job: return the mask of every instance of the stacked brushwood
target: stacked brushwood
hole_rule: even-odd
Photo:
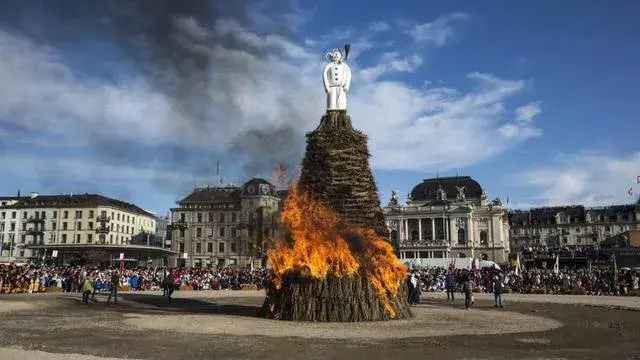
[[[268,289],[267,297],[260,311],[260,317],[271,319],[297,321],[338,322],[350,322],[391,320],[392,318],[377,295],[370,282],[364,275],[345,277],[328,276],[324,279],[318,279],[307,276],[299,272],[290,272],[284,275],[281,288],[276,290],[275,288]],[[390,298],[390,303],[395,313],[394,319],[403,319],[412,317],[407,302],[407,290],[406,281],[399,287],[397,296]]]
[[[369,153],[367,143],[367,137],[363,132],[353,129],[350,117],[345,111],[327,111],[317,129],[307,134],[307,146],[298,186],[301,191],[308,191],[314,199],[337,212],[349,223],[374,230],[381,237],[388,239],[388,230],[385,225],[377,187],[369,163]]]

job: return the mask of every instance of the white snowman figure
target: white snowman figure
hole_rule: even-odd
[[[351,71],[348,65],[343,60],[343,53],[338,49],[334,49],[326,55],[330,63],[324,67],[323,76],[323,80],[325,92],[327,95],[327,110],[347,110],[347,92],[349,91],[351,80]],[[345,50],[348,50],[348,45]]]

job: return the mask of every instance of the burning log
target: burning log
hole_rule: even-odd
[[[298,184],[290,188],[281,216],[286,240],[277,241],[267,252],[275,274],[275,281],[259,314],[269,319],[344,322],[401,319],[411,317],[407,301],[406,277],[407,269],[394,255],[382,214],[376,186],[368,161],[367,135],[352,128],[350,117],[343,111],[328,111],[317,129],[307,135],[307,148]]]

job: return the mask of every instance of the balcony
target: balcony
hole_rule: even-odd
[[[43,235],[44,233],[44,231],[36,229],[28,229],[27,231],[26,229],[25,235],[30,236],[34,236]]]
[[[167,230],[186,230],[188,227],[186,221],[182,220],[179,220],[167,225]]]
[[[106,234],[110,232],[110,228],[105,226],[101,226],[97,228],[96,228],[95,232],[98,234]]]
[[[99,215],[96,219],[97,222],[101,223],[105,223],[110,222],[110,217],[109,217],[105,215]]]
[[[44,223],[46,219],[46,217],[37,217],[31,216],[26,219],[24,219],[22,220],[28,223]]]

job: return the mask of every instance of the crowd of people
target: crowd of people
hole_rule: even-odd
[[[195,290],[235,290],[249,287],[256,289],[262,289],[269,278],[269,270],[261,269],[206,268],[179,268],[171,269],[154,267],[150,268],[137,268],[120,271],[116,269],[104,269],[80,267],[40,267],[28,266],[0,265],[0,294],[31,293],[44,292],[53,288],[61,292],[82,292],[85,285],[85,280],[89,280],[94,292],[110,291],[115,283],[119,289],[138,291],[156,291],[166,287],[167,283],[171,283],[173,289],[187,288]]]
[[[519,293],[607,295],[640,295],[639,288],[640,270],[603,268],[568,268],[555,270],[551,269],[518,269],[508,268],[499,270],[495,268],[486,268],[473,271],[469,271],[474,292],[494,292],[496,276],[502,284],[504,291]],[[420,284],[420,291],[445,291],[451,287],[452,278],[455,279],[455,286],[459,291],[462,287],[463,271],[458,269],[452,270],[441,268],[432,268],[428,269],[413,269],[412,272]]]
[[[92,292],[108,292],[117,284],[116,289],[136,291],[156,291],[162,289],[219,290],[264,289],[272,279],[272,273],[265,269],[213,268],[137,268],[124,270],[77,267],[45,267],[0,265],[0,294],[27,293],[35,293],[49,291],[53,288],[61,292],[84,292],[87,288],[86,279],[92,287]],[[413,268],[406,283],[412,291],[409,302],[418,302],[420,292],[431,292],[453,290],[463,292],[466,281],[473,292],[494,292],[498,280],[504,292],[529,293],[604,295],[640,295],[639,284],[640,270],[624,269],[618,270],[597,268],[551,269],[504,269],[488,268],[468,270],[437,268]]]

